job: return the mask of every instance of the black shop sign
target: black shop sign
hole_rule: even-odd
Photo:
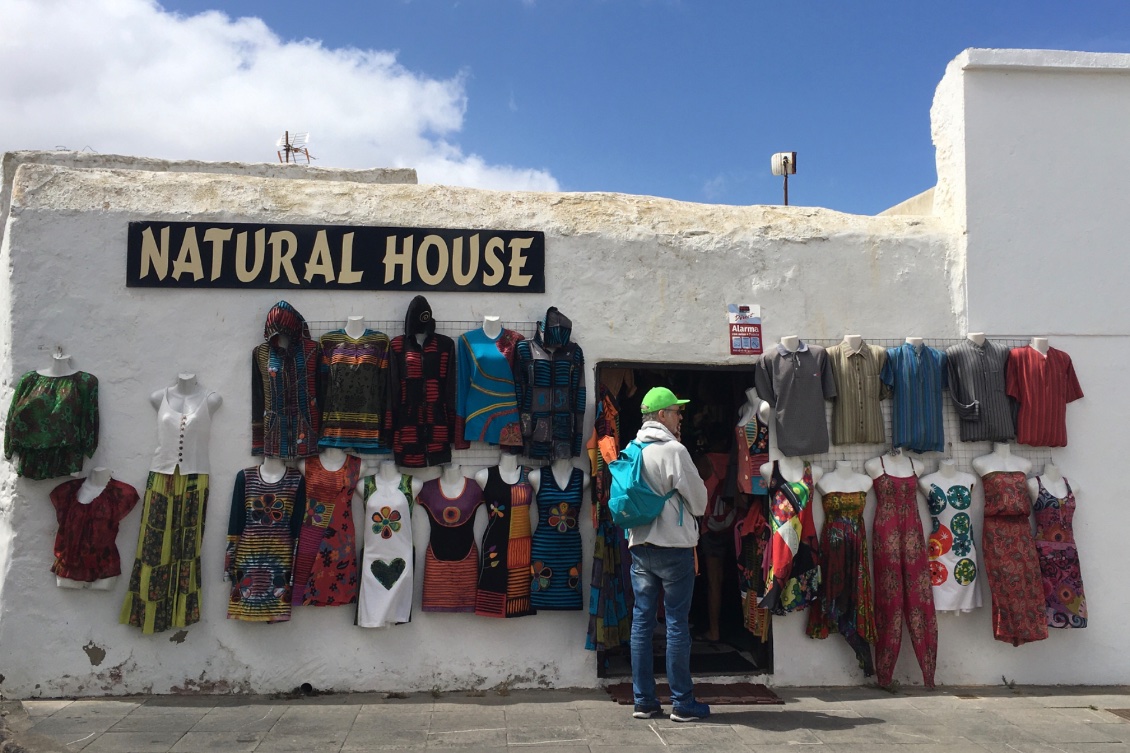
[[[453,291],[499,293],[544,293],[545,233],[534,231],[482,230],[318,225],[140,221],[128,223],[127,287],[421,291]]]

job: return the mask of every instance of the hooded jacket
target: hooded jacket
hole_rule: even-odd
[[[555,460],[579,456],[581,452],[586,401],[584,377],[584,354],[580,346],[571,341],[572,322],[555,307],[549,307],[532,340],[523,340],[515,346],[515,388],[525,456],[532,458]]]
[[[707,503],[707,489],[687,450],[663,424],[657,421],[645,421],[636,438],[645,444],[642,455],[643,461],[641,475],[654,492],[662,495],[673,489],[677,491],[667,502],[660,516],[648,524],[629,529],[629,547],[646,543],[658,546],[689,548],[697,546],[699,531],[697,518],[705,514]],[[682,525],[679,525],[680,509],[683,505]]]
[[[430,305],[424,296],[418,294],[409,304],[405,320],[405,334],[393,338],[389,345],[389,378],[388,403],[385,413],[385,436],[390,438],[396,464],[405,467],[416,468],[448,463],[451,459],[451,444],[455,435],[456,407],[456,375],[455,346],[452,338],[436,333],[436,325]],[[422,345],[416,336],[421,334],[425,336]]]
[[[254,348],[252,355],[252,454],[287,459],[300,459],[318,454],[320,415],[317,399],[317,376],[320,359],[319,345],[310,338],[309,327],[300,313],[286,301],[278,301],[268,313],[264,328],[264,342]],[[284,348],[281,335],[287,340]]]

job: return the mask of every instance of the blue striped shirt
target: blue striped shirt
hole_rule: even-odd
[[[887,349],[887,361],[880,375],[881,381],[893,389],[892,432],[892,446],[908,448],[916,452],[944,451],[944,435],[942,411],[942,390],[947,388],[946,355],[939,350],[923,345],[919,347],[907,343],[899,347]]]

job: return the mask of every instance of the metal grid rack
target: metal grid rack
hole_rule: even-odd
[[[937,470],[940,460],[948,458],[954,460],[959,469],[972,473],[971,459],[990,453],[993,443],[988,441],[972,442],[960,442],[959,420],[947,390],[943,395],[943,425],[947,450],[943,452],[911,453],[912,457],[921,461],[926,465],[925,473],[931,473]],[[857,472],[863,473],[863,463],[887,451],[892,445],[881,444],[830,445],[828,452],[807,458],[814,464],[823,466],[829,472],[836,461],[848,461]],[[1026,458],[1033,463],[1034,472],[1038,473],[1044,464],[1052,462],[1052,448],[1030,447],[1013,442],[1011,446],[1013,454]],[[924,344],[942,351],[951,346],[963,342],[965,338],[924,338]],[[988,339],[1011,348],[1026,346],[1031,338],[986,336]],[[886,347],[897,347],[905,343],[905,338],[865,338],[866,343]],[[886,434],[890,440],[892,401],[884,400],[880,403],[883,414]],[[841,343],[840,339],[800,338],[805,343],[827,347]],[[826,402],[826,423],[831,427],[831,402]]]
[[[464,467],[464,472],[467,476],[471,471],[499,464],[500,448],[483,442],[472,442],[470,449],[452,451],[452,462]],[[483,320],[466,320],[450,321],[436,320],[436,332],[456,339],[463,333],[483,327]],[[391,338],[404,332],[404,320],[365,320],[364,327],[385,333]],[[327,332],[344,328],[342,320],[309,320],[308,324],[313,338],[317,339]],[[499,321],[505,329],[515,330],[527,338],[533,338],[538,323],[529,321]],[[420,478],[429,478],[439,475],[439,468],[431,469],[412,469],[412,474]],[[520,455],[519,462],[524,465],[537,466],[546,464],[544,460],[532,460]],[[368,456],[377,461],[382,455]]]

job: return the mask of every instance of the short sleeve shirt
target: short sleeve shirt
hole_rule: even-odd
[[[947,387],[946,356],[942,351],[923,345],[916,346],[906,343],[901,346],[887,349],[888,360],[881,374],[882,382],[893,389],[892,429],[892,444],[897,447],[903,447],[917,452],[944,451],[944,435],[941,392]]]
[[[1011,349],[1007,369],[1007,393],[1018,401],[1017,428],[1017,442],[1032,446],[1061,447],[1067,445],[1066,421],[1066,404],[1083,397],[1070,357],[1061,350],[1049,348],[1046,356],[1030,346]]]
[[[1010,350],[1007,346],[987,340],[981,346],[967,340],[945,349],[950,395],[959,418],[961,441],[1007,441],[1015,438],[1016,434],[1013,403],[1007,395],[1005,377]]]
[[[836,394],[832,414],[832,442],[837,445],[864,443],[885,443],[886,436],[880,400],[889,396],[889,390],[879,379],[887,358],[886,349],[879,346],[862,343],[857,351],[852,351],[844,342],[826,349],[836,386]]]
[[[828,450],[829,440],[824,401],[836,397],[836,387],[825,349],[801,342],[796,352],[790,352],[780,345],[761,356],[755,371],[755,386],[760,397],[774,407],[776,436],[778,447],[782,454],[791,457],[823,453]]]

